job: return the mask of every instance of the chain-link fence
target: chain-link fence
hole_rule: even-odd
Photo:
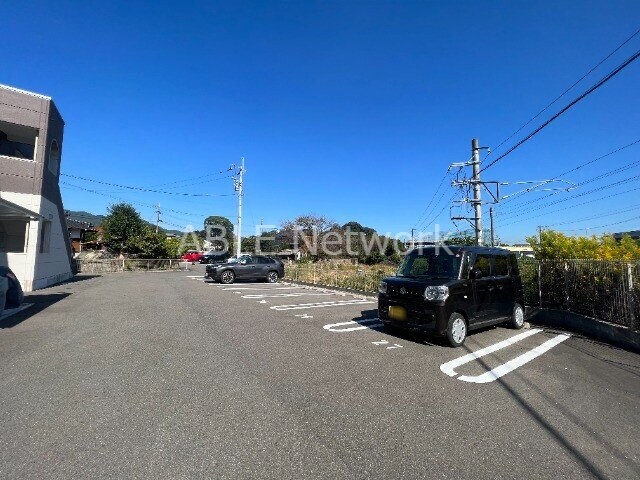
[[[73,269],[77,273],[110,273],[132,271],[147,271],[170,270],[179,270],[184,262],[178,259],[101,259],[89,260],[73,259]]]
[[[525,303],[543,308],[561,309],[596,318],[635,329],[640,329],[640,263],[628,263],[617,261],[585,260],[547,260],[543,261],[520,260],[521,275],[525,292]]]

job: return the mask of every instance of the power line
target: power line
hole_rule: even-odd
[[[554,177],[556,179],[563,177],[569,174],[579,170],[598,161],[602,160],[608,157],[626,149],[639,143],[640,143],[640,139],[636,140],[623,146],[617,148],[605,154],[593,159],[589,160],[578,165]],[[556,192],[544,196],[536,199],[529,203],[533,203],[550,197],[558,193]],[[523,200],[523,197],[513,197],[500,203],[499,206],[503,205],[505,203],[514,199],[519,200]],[[577,185],[583,185],[583,183]]]
[[[566,229],[563,231],[580,231],[589,229],[590,230],[594,230],[607,227],[626,223],[640,219],[640,216],[635,216],[637,217],[633,217],[620,221],[611,223],[603,225],[594,226],[581,228],[571,229]]]
[[[637,160],[616,168],[592,178],[586,180],[580,183],[576,184],[576,188],[582,186],[586,185],[622,172],[631,169],[640,165],[640,160]],[[529,204],[520,206],[520,207],[506,214],[507,217],[513,216],[530,209],[532,203],[548,198],[554,194],[547,196],[532,200]],[[580,195],[568,198],[564,200],[570,200],[584,195],[580,193]],[[542,206],[538,206],[535,208],[545,208],[544,204]],[[559,202],[549,204],[552,205]]]
[[[414,227],[417,227],[420,222],[432,203],[447,177],[449,172],[446,172],[442,178],[438,186],[427,205],[418,218],[418,219],[414,225]]]
[[[112,183],[84,177],[63,173],[60,174],[63,176],[76,179],[109,186],[144,192],[151,193],[163,194],[193,197],[222,197],[231,196],[231,194],[198,194],[174,192],[161,191],[147,188],[116,184]]]
[[[635,211],[637,212],[640,206],[634,206],[634,207],[616,211],[594,216],[573,220],[555,223],[550,224],[545,226],[555,226],[564,225],[582,222],[583,221],[587,221],[614,216],[622,213],[626,213],[631,211]]]
[[[222,174],[228,174],[214,179],[215,180],[226,178],[230,177],[227,170],[220,170],[222,171],[211,173],[212,174],[201,175],[197,177],[191,177],[186,179],[174,181],[166,183],[161,184],[157,184],[147,187],[152,188],[161,187],[178,184],[195,180],[200,180],[204,178],[210,177]]]
[[[486,170],[504,158],[530,139],[555,120],[580,101],[596,90],[614,77],[640,56],[640,50],[639,50],[612,71],[606,76],[573,100],[559,111],[514,145],[505,152],[485,166],[481,171],[481,172]]]
[[[583,80],[592,73],[600,66],[621,49],[625,45],[633,39],[637,35],[640,33],[640,28],[629,37],[606,56],[586,73],[542,109],[514,132],[501,142],[494,148],[494,151],[499,149],[503,145],[521,131],[533,121],[552,106]],[[487,157],[492,153],[490,152]]]

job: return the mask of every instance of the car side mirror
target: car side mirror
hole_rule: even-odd
[[[473,269],[472,274],[472,279],[473,279],[477,280],[482,278],[483,276],[482,271],[479,269]]]

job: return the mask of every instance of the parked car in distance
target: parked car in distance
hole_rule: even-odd
[[[0,277],[3,285],[0,285],[0,295],[3,295],[0,299],[0,314],[2,313],[3,309],[16,308],[21,306],[24,300],[24,294],[19,281],[13,272],[8,267],[0,266]]]
[[[265,280],[270,283],[274,283],[284,276],[284,265],[280,260],[258,255],[244,255],[237,258],[232,258],[225,263],[214,265],[206,265],[205,279],[216,281],[226,284],[230,284],[237,280]]]
[[[385,327],[413,329],[431,332],[448,338],[449,343],[455,347],[462,346],[469,331],[495,324],[506,322],[518,330],[524,326],[525,310],[523,288],[515,255],[507,250],[496,248],[465,246],[418,247],[408,252],[398,270],[397,276],[384,278],[379,287],[378,306],[379,316]]]
[[[229,252],[215,251],[209,251],[203,255],[199,260],[201,264],[217,264],[224,263],[231,258],[231,254]]]
[[[199,262],[202,256],[203,256],[203,252],[198,251],[194,250],[188,250],[188,251],[180,257],[184,261],[194,263]]]

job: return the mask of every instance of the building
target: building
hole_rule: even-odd
[[[91,223],[82,221],[67,216],[66,220],[72,251],[74,255],[82,252],[85,245],[86,245],[85,236],[86,232],[97,232],[97,230]]]
[[[622,232],[618,233],[614,233],[613,235],[616,240],[621,240],[624,235],[629,235],[632,239],[636,240],[640,240],[640,230],[636,230],[634,231]]]
[[[71,248],[59,186],[60,166],[63,140],[64,122],[54,103],[50,97],[0,85],[0,265],[6,265],[14,271],[25,291],[40,289],[72,277],[71,262]]]

